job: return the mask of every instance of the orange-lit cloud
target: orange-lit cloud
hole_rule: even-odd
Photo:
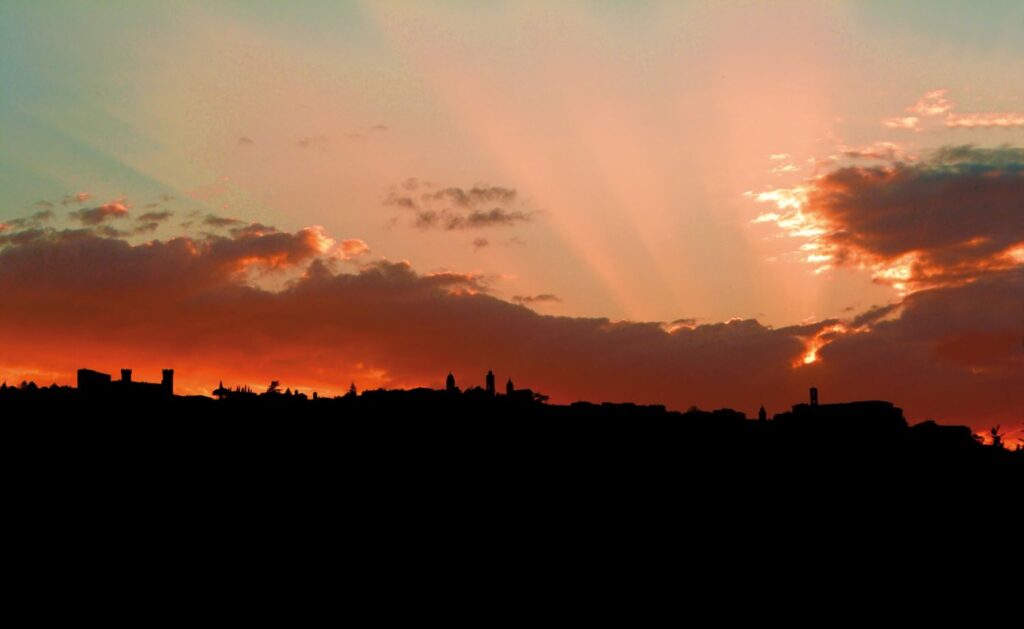
[[[753,195],[758,201],[773,203],[779,211],[763,213],[754,222],[772,222],[790,235],[809,239],[801,248],[807,262],[824,269],[833,265],[857,266],[871,269],[876,280],[892,285],[902,292],[976,280],[979,276],[1020,266],[1019,253],[1024,245],[1024,212],[1020,203],[1024,195],[1024,149],[1010,147],[983,149],[970,146],[954,146],[935,150],[926,159],[897,161],[871,167],[851,166],[838,168],[790,189],[780,189]]]

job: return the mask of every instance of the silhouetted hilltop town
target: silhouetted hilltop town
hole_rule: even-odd
[[[966,426],[944,426],[928,420],[910,427],[901,409],[884,400],[820,404],[817,389],[811,387],[809,399],[771,417],[762,405],[755,420],[734,409],[670,411],[662,405],[578,402],[566,405],[548,404],[548,397],[507,380],[502,393],[497,390],[495,373],[487,371],[483,385],[460,389],[453,373],[448,373],[442,389],[378,390],[357,391],[354,382],[344,395],[326,397],[284,389],[274,380],[260,393],[247,386],[226,387],[221,381],[210,396],[174,395],[174,370],[164,369],[160,383],[135,381],[131,369],[122,369],[120,378],[89,369],[79,369],[76,386],[0,385],[0,419],[26,419],[41,415],[85,418],[98,423],[105,419],[207,421],[206,428],[240,422],[270,422],[281,429],[313,421],[330,422],[315,425],[374,430],[373,426],[404,426],[429,439],[438,439],[447,426],[458,425],[469,430],[446,438],[464,441],[469,435],[502,434],[501,448],[542,438],[596,448],[628,449],[632,457],[644,449],[671,450],[670,456],[711,465],[726,461],[748,467],[788,465],[793,462],[825,468],[840,466],[885,469],[907,466],[966,471],[1005,467],[1020,472],[1024,463],[1024,441],[1006,445],[1000,427],[993,427],[986,445]],[[438,430],[423,433],[427,426]]]

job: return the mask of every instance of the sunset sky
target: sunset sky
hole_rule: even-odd
[[[134,368],[138,379],[157,381],[161,367],[175,367],[178,393],[208,392],[220,382],[263,389],[268,382],[328,395],[348,388],[439,386],[450,369],[463,386],[482,384],[487,369],[565,402],[577,399],[647,402],[686,407],[784,410],[818,385],[823,402],[886,398],[904,408],[909,419],[971,424],[977,431],[1001,423],[1012,442],[1024,416],[1024,2],[738,2],[195,2],[7,0],[0,4],[0,380],[73,383],[76,368]]]

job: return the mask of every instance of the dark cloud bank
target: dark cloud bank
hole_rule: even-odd
[[[101,231],[102,224],[73,229],[7,221],[0,231],[0,336],[8,365],[40,365],[71,370],[92,359],[113,362],[96,366],[115,369],[132,360],[177,367],[180,374],[239,382],[264,382],[274,377],[304,388],[343,390],[352,379],[390,386],[439,385],[444,373],[452,369],[464,384],[476,384],[488,369],[564,401],[579,399],[664,403],[673,408],[730,406],[751,413],[763,402],[772,413],[804,399],[807,386],[819,386],[823,400],[888,399],[906,408],[910,419],[969,423],[976,428],[1019,423],[1024,405],[1024,267],[991,263],[1021,241],[1020,155],[1008,149],[993,153],[953,149],[920,166],[896,165],[889,170],[841,169],[826,177],[813,203],[844,229],[828,236],[855,256],[894,257],[911,249],[942,270],[970,265],[970,275],[942,271],[955,281],[910,293],[902,302],[807,325],[772,328],[753,320],[698,324],[690,319],[670,324],[542,315],[522,304],[557,300],[553,295],[524,296],[511,303],[493,296],[476,276],[454,273],[418,274],[407,262],[359,262],[367,247],[356,239],[334,247],[318,227],[289,232],[238,220],[207,220],[225,233],[142,242]],[[812,343],[820,344],[817,363],[798,366]],[[959,245],[974,238],[985,238],[979,252],[963,253]]]

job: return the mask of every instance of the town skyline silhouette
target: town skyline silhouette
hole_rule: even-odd
[[[88,368],[77,370],[77,386],[40,386],[28,381],[16,386],[0,385],[0,418],[23,422],[34,416],[71,417],[98,425],[109,420],[132,422],[137,428],[177,421],[202,429],[249,421],[293,431],[299,425],[335,426],[358,425],[362,431],[394,423],[439,428],[451,421],[471,428],[475,437],[517,425],[517,440],[558,434],[560,439],[597,430],[602,447],[620,447],[615,441],[626,435],[634,447],[660,449],[673,442],[679,449],[674,455],[708,465],[730,464],[737,467],[770,469],[797,464],[823,470],[871,468],[872,472],[915,469],[954,473],[1021,473],[1024,469],[1024,440],[1005,444],[1001,426],[992,426],[986,440],[966,426],[944,425],[931,420],[909,424],[901,408],[889,401],[869,400],[821,403],[817,387],[809,387],[807,400],[794,403],[789,409],[769,414],[762,404],[754,418],[732,408],[669,410],[664,405],[623,402],[578,401],[567,404],[551,404],[545,394],[519,387],[508,377],[503,392],[497,389],[497,377],[492,369],[484,375],[484,384],[460,388],[455,373],[448,371],[442,388],[382,389],[358,390],[353,382],[345,394],[330,396],[294,391],[273,379],[262,393],[242,384],[230,389],[221,380],[209,395],[175,395],[173,369],[162,369],[160,383],[135,380],[132,368],[121,369],[119,378]],[[458,435],[468,448],[473,442],[468,435]]]

